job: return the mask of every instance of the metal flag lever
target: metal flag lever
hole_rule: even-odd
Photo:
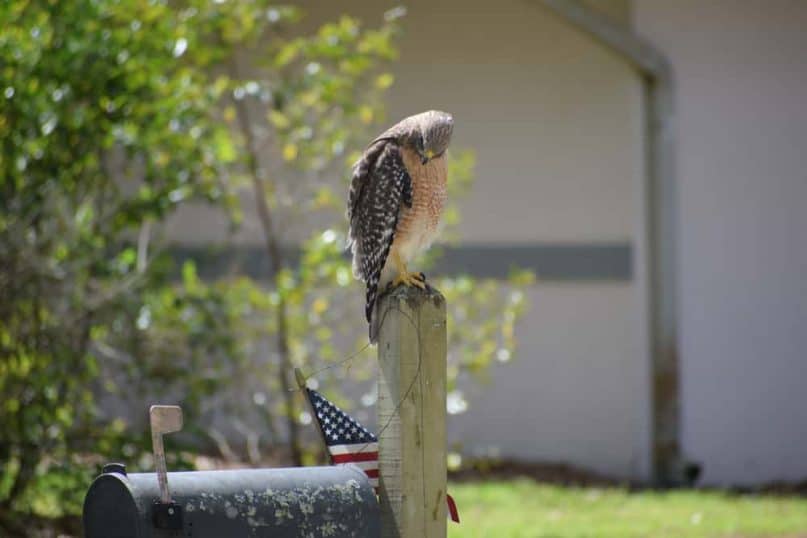
[[[156,528],[165,529],[182,530],[182,516],[180,506],[172,501],[168,485],[166,463],[163,439],[164,434],[176,432],[182,430],[183,420],[182,410],[179,406],[171,405],[152,405],[149,410],[154,459],[161,498],[153,504],[153,521]]]
[[[161,502],[165,504],[172,502],[167,481],[167,472],[163,440],[162,436],[165,434],[180,431],[183,424],[183,417],[181,408],[179,406],[167,405],[152,405],[149,410],[152,441],[155,465],[160,490]]]

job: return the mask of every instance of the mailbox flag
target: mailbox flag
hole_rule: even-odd
[[[367,475],[372,486],[377,489],[379,484],[378,449],[378,438],[362,425],[316,391],[304,386],[305,391],[333,464],[341,464],[352,463],[362,469]],[[455,522],[459,522],[458,512],[453,498],[447,494],[447,502],[450,519]]]

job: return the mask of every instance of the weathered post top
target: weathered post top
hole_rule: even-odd
[[[436,290],[401,286],[380,299],[377,313],[380,325],[378,344],[379,365],[378,406],[380,495],[382,512],[382,537],[415,538],[444,538],[446,534],[446,308],[444,297]]]

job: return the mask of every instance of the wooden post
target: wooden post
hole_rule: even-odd
[[[381,502],[383,538],[444,538],[447,532],[446,513],[446,315],[445,300],[439,292],[432,289],[425,291],[411,287],[399,287],[381,299],[377,312],[380,322],[378,353],[380,366],[378,388],[379,470],[380,476],[379,493]]]

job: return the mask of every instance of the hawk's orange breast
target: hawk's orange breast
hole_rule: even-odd
[[[404,262],[410,260],[427,249],[437,236],[447,196],[447,162],[445,154],[423,165],[418,155],[410,149],[404,148],[402,152],[404,163],[410,176],[412,185],[412,207],[402,206],[392,247],[398,251]]]

